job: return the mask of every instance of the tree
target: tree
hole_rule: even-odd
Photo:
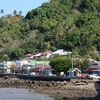
[[[50,67],[51,65],[53,69],[54,68],[57,72],[64,71],[66,74],[67,70],[69,70],[70,67],[71,69],[71,58],[70,57],[62,56],[56,56],[58,57],[54,57],[54,58],[50,60]]]
[[[2,58],[2,61],[8,61],[10,59],[8,55],[6,54],[4,54]]]
[[[19,48],[16,48],[12,49],[12,50],[9,55],[11,60],[16,59],[17,59],[21,58],[24,54],[24,50]]]
[[[4,10],[2,8],[0,12],[2,15],[4,12]]]
[[[14,16],[16,16],[17,15],[17,11],[15,9],[13,12]]]
[[[23,49],[25,53],[30,52],[34,53],[37,52],[42,52],[48,50],[53,50],[62,49],[70,51],[75,51],[76,48],[79,55],[84,56],[91,53],[89,53],[91,47],[96,47],[97,51],[100,51],[100,0],[51,0],[51,2],[46,3],[42,5],[38,8],[32,10],[27,13],[25,18],[21,17],[15,17],[21,15],[21,11],[17,13],[15,9],[13,13],[16,16],[10,17],[11,16],[1,17],[0,20],[0,53],[5,52],[6,54],[10,54],[11,53],[6,53],[8,47],[10,52],[11,52],[13,47],[14,48]],[[16,51],[15,50],[12,54],[12,59],[14,55],[18,55],[16,54],[20,55],[20,50]],[[14,42],[17,41],[19,42]]]
[[[22,11],[19,11],[19,14],[17,15],[21,16],[22,15]]]
[[[83,70],[87,70],[90,66],[90,62],[88,57],[86,55],[83,59],[82,57],[82,61],[80,63],[80,69]]]

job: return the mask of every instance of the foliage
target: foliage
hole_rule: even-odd
[[[24,50],[19,48],[16,48],[12,49],[12,50],[9,55],[13,61],[13,59],[18,59],[20,59],[18,58],[23,57],[24,53]]]
[[[58,57],[54,57],[50,62],[50,64],[52,67],[53,68],[58,72],[61,71],[65,71],[66,72],[71,66],[71,58],[70,57],[62,56],[56,56]]]
[[[4,61],[9,61],[10,58],[9,57],[7,54],[4,54],[1,60]]]
[[[91,66],[88,58],[78,58],[81,60],[77,60],[73,61],[73,68],[79,68],[81,70],[85,70],[89,68]]]
[[[72,51],[77,50],[77,53],[82,56],[89,55],[92,47],[95,47],[97,51],[100,51],[100,1],[98,0],[50,0],[50,2],[42,4],[41,7],[39,7],[28,12],[24,19],[21,15],[21,10],[18,14],[16,10],[14,10],[13,15],[15,16],[9,15],[11,16],[4,16],[0,18],[0,57],[8,51],[12,53],[13,49],[17,49],[22,50],[22,54],[28,53],[29,52],[33,53],[38,52],[49,50],[65,49],[66,50]],[[12,55],[8,54],[11,59],[13,59]],[[3,9],[2,12],[3,14]],[[18,55],[21,56],[23,55]]]

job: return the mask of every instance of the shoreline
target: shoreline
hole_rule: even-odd
[[[69,82],[65,81],[64,82],[56,81],[58,82],[50,81],[51,82],[47,81],[34,81],[26,80],[22,80],[15,78],[7,78],[9,79],[0,78],[0,88],[22,88],[26,89],[33,90],[40,93],[47,94],[52,97],[55,99],[53,100],[89,100],[91,98],[91,100],[93,99],[94,100],[98,100],[96,99],[94,99],[98,94],[97,89],[98,88],[100,87],[94,84],[96,84],[95,82],[91,82],[87,84],[88,83],[84,84],[76,85],[76,81],[74,85],[73,82]],[[83,99],[84,98],[86,99]]]

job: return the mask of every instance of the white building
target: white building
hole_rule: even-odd
[[[12,71],[16,66],[15,62],[11,61],[7,61],[7,62],[0,63],[0,73],[12,73]]]
[[[24,65],[29,65],[30,63],[26,60],[16,60],[15,64],[16,62],[16,66],[21,67]]]
[[[67,55],[72,53],[73,52],[69,52],[62,49],[60,49],[52,53],[54,55]]]

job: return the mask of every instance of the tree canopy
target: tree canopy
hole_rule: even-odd
[[[79,51],[86,51],[82,54],[89,54],[89,53],[92,49],[91,50],[92,47],[96,48],[96,50],[100,51],[100,4],[99,0],[51,0],[50,2],[46,3],[44,3],[39,7],[28,12],[26,16],[24,17],[21,16],[22,11],[21,13],[20,11],[18,15],[16,10],[13,11],[14,15],[5,16],[0,18],[0,54],[7,54],[10,56],[8,52],[10,52],[10,55],[14,50],[14,53],[20,51],[24,54],[29,52],[33,53],[42,51],[51,50],[55,50],[60,48],[63,49],[72,51],[76,50]]]

